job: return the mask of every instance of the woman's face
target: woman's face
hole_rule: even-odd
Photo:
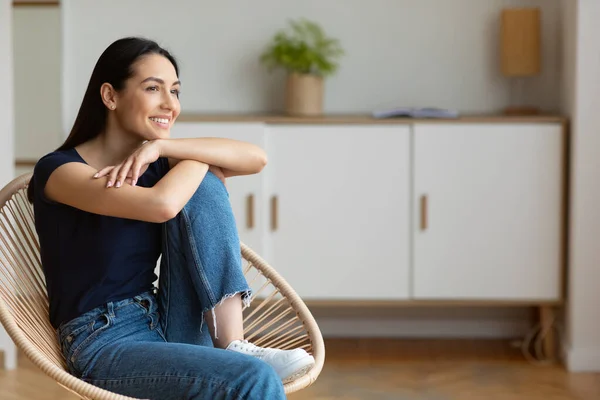
[[[120,126],[125,130],[146,140],[151,140],[168,138],[170,134],[170,129],[180,112],[179,94],[180,84],[174,67],[168,59],[158,54],[153,54],[142,57],[134,65],[134,74],[127,81],[123,90],[116,95],[116,107],[113,111]]]

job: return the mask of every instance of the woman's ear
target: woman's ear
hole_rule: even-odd
[[[105,106],[111,110],[115,110],[117,106],[117,94],[111,84],[107,83],[103,83],[100,89],[101,95],[102,100]]]

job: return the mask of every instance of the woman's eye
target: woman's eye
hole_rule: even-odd
[[[172,92],[171,93],[177,96],[178,98],[180,94],[181,93],[179,89],[174,89],[170,91]]]
[[[158,89],[158,87],[156,86],[153,86],[149,87],[145,90],[152,91],[157,91]]]

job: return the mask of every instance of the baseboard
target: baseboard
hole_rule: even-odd
[[[447,309],[433,310],[415,309],[405,310],[390,311],[387,315],[381,311],[367,315],[361,314],[356,310],[349,315],[336,315],[336,311],[324,312],[315,311],[315,317],[324,337],[330,338],[337,337],[385,337],[408,338],[452,338],[457,339],[466,338],[499,339],[523,337],[532,326],[532,320],[531,313],[526,310],[510,309],[506,310],[492,309],[477,309],[473,310],[457,309]]]
[[[594,347],[590,348],[574,348],[566,349],[565,354],[565,362],[567,370],[574,373],[581,372],[600,372],[600,347]]]

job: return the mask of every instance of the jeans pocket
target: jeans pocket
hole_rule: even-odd
[[[87,365],[91,359],[91,357],[94,353],[93,342],[96,337],[111,325],[111,319],[108,314],[104,313],[95,318],[87,324],[86,328],[77,338],[76,342],[73,343],[69,356],[69,360],[74,370],[79,373],[87,369]]]
[[[85,336],[84,332],[89,328],[89,322],[85,322],[73,329],[67,330],[59,329],[58,336],[59,343],[61,351],[66,358],[73,347],[78,345]]]

